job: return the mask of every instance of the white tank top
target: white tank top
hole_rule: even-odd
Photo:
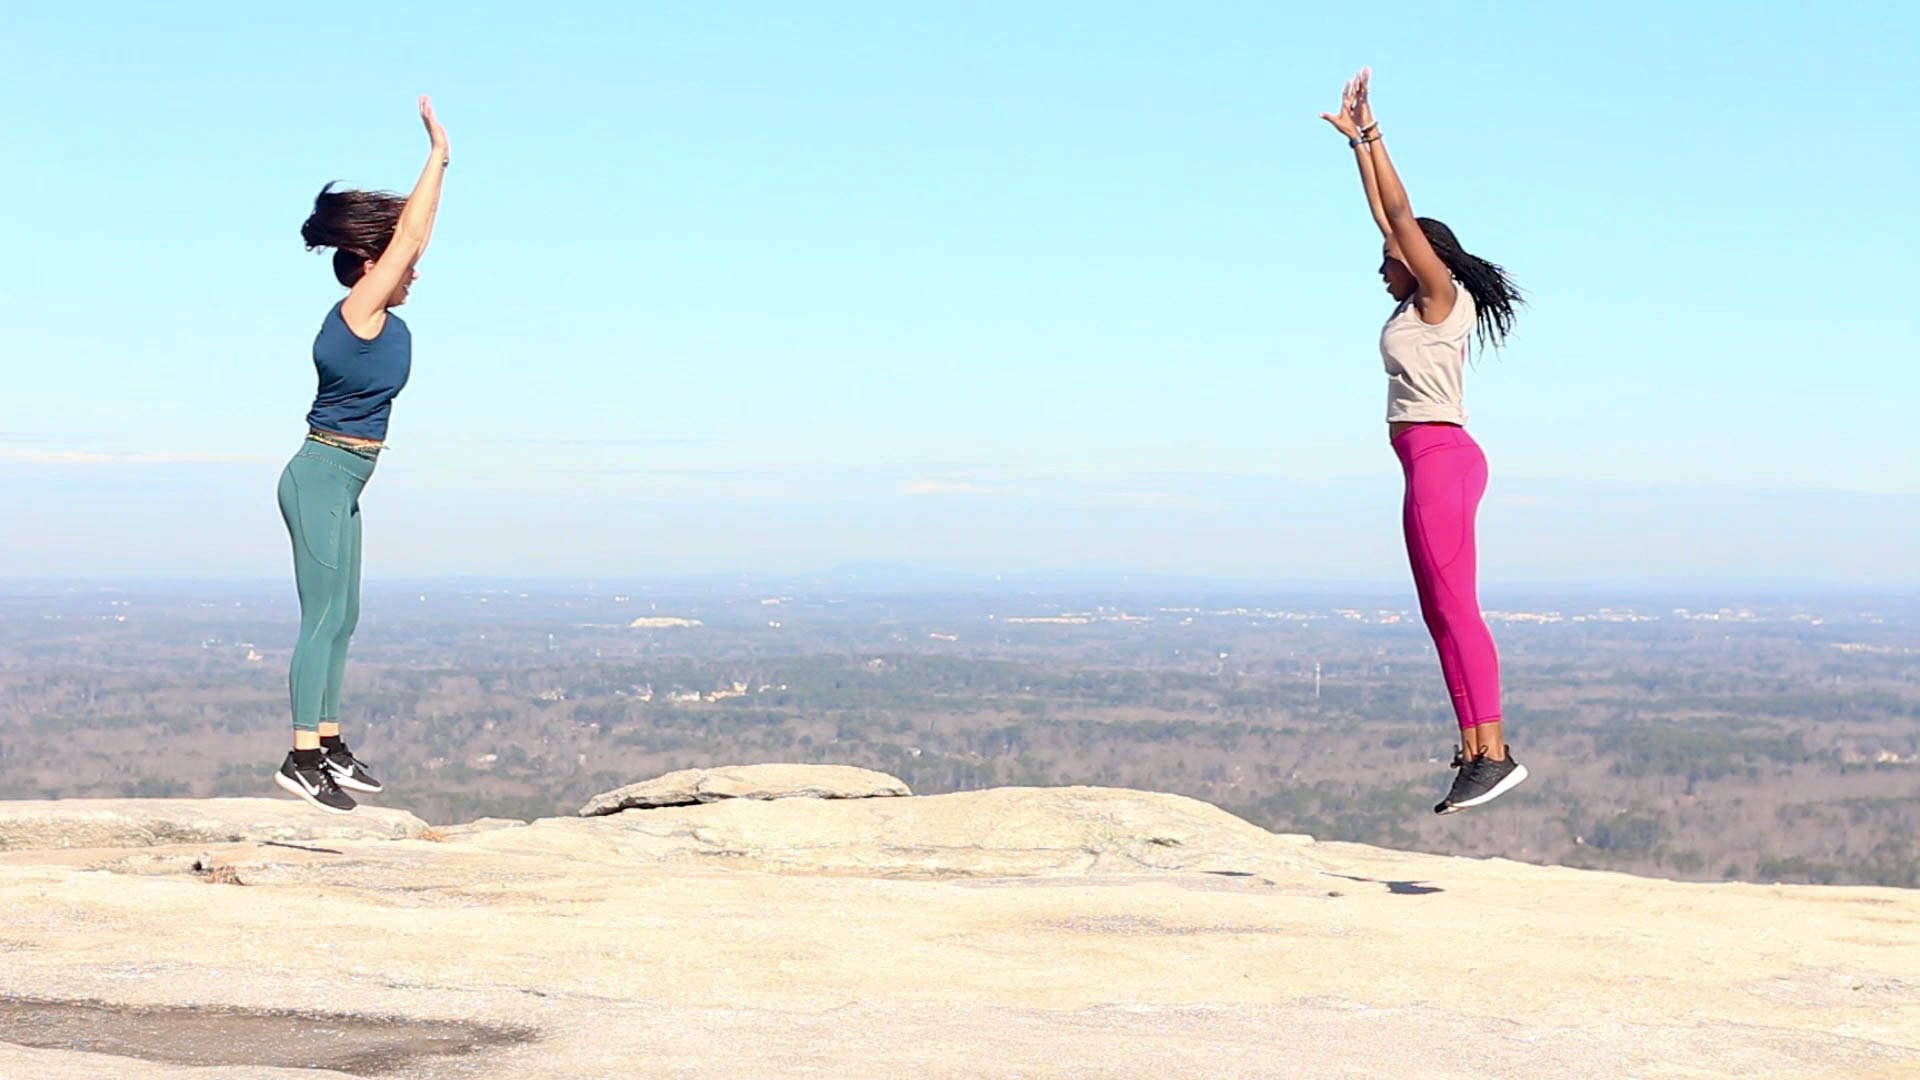
[[[1470,291],[1456,283],[1456,299],[1450,312],[1439,324],[1425,323],[1413,298],[1401,303],[1383,327],[1379,346],[1388,377],[1387,422],[1443,422],[1465,425],[1468,416],[1464,406],[1463,375],[1469,340],[1475,326],[1476,310]]]

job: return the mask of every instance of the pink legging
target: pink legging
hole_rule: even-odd
[[[1404,431],[1391,441],[1407,478],[1403,517],[1408,552],[1423,617],[1434,642],[1461,729],[1501,720],[1499,661],[1493,638],[1479,607],[1476,584],[1475,514],[1488,482],[1488,467],[1482,450],[1463,428],[1448,424],[1423,424]]]

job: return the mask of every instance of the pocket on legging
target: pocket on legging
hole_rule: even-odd
[[[290,465],[282,481],[282,510],[295,546],[326,569],[337,570],[340,564],[341,512],[335,499],[325,497],[326,493],[316,490],[312,479],[303,484],[300,474],[303,470]]]
[[[1465,551],[1472,527],[1472,514],[1460,485],[1444,474],[1435,476],[1430,465],[1427,475],[1420,477],[1411,494],[1421,545],[1434,572],[1443,573],[1451,567]]]
[[[1467,550],[1474,531],[1475,505],[1468,497],[1467,480],[1464,475],[1457,486],[1458,490],[1447,502],[1447,512],[1443,515],[1436,514],[1448,524],[1443,542],[1446,546],[1444,551],[1438,549],[1441,544],[1436,544],[1435,558],[1437,567],[1443,572],[1450,570]]]

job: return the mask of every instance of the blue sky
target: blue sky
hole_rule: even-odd
[[[1377,246],[1345,145],[1318,119],[1354,68],[1374,66],[1376,106],[1418,210],[1450,222],[1469,248],[1509,266],[1533,299],[1509,348],[1471,373],[1468,400],[1496,477],[1482,521],[1488,581],[1704,576],[1920,583],[1920,471],[1912,466],[1917,348],[1907,281],[1920,157],[1906,131],[1920,101],[1910,69],[1920,22],[1892,3],[1824,11],[1812,4],[1334,6],[1066,3],[411,6],[403,18],[334,7],[262,14],[259,5],[57,5],[10,14],[0,39],[6,198],[0,297],[10,408],[0,425],[0,575],[281,573],[288,558],[271,492],[312,393],[311,335],[339,290],[296,230],[322,182],[404,188],[425,157],[412,96],[432,92],[454,143],[441,224],[405,316],[415,331],[415,371],[368,495],[369,574],[781,571],[875,557],[966,568],[1105,567],[1292,577],[1401,577],[1395,464],[1384,443]]]

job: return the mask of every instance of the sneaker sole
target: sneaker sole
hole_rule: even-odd
[[[358,807],[341,808],[329,806],[317,800],[295,781],[290,779],[277,771],[274,775],[275,782],[285,790],[297,796],[310,805],[324,812],[336,814],[350,814]]]
[[[1485,794],[1457,803],[1450,803],[1442,813],[1451,813],[1485,804],[1516,787],[1528,777],[1528,771],[1524,765],[1516,765],[1515,769]]]

